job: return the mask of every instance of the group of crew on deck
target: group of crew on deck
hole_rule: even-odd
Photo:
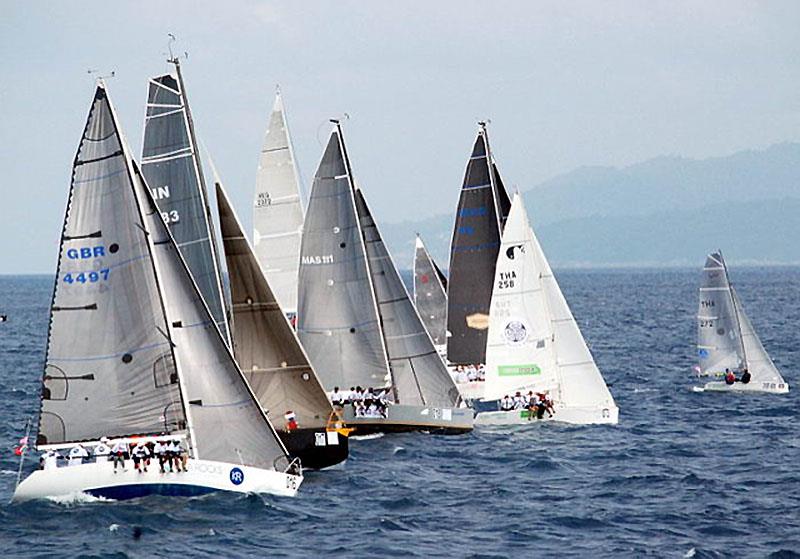
[[[115,474],[118,470],[127,471],[126,460],[133,460],[134,470],[140,473],[147,472],[152,459],[158,460],[160,473],[173,472],[187,472],[188,454],[180,441],[172,438],[159,438],[127,444],[124,440],[110,441],[107,437],[103,437],[98,444],[91,447],[91,452],[86,446],[79,444],[70,449],[66,457],[51,449],[42,454],[40,458],[40,469],[51,469],[59,467],[59,460],[66,459],[68,466],[79,465],[94,458],[97,462],[104,458],[113,463]]]
[[[375,389],[371,388],[363,389],[359,386],[351,387],[349,391],[341,391],[337,385],[330,395],[332,404],[337,408],[342,409],[347,405],[352,405],[356,417],[388,418],[389,394],[389,388],[383,388]]]
[[[478,381],[485,381],[485,364],[469,365],[459,365],[455,367],[454,380],[457,383],[464,383]]]
[[[734,372],[727,368],[726,367],[724,378],[727,385],[734,385],[737,381],[743,384],[748,384],[751,379],[751,375],[747,368],[744,368],[742,371],[741,377],[737,378]]]
[[[545,393],[529,391],[527,395],[523,395],[518,391],[513,397],[506,395],[501,399],[499,405],[501,411],[524,410],[529,410],[528,419],[542,419],[547,412],[549,418],[554,415],[554,408],[552,400]]]

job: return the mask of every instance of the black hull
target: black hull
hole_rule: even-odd
[[[304,469],[318,470],[330,467],[346,460],[348,456],[349,448],[348,438],[337,433],[338,444],[327,444],[329,434],[322,428],[317,429],[299,429],[291,431],[278,431],[279,436],[286,447],[289,454],[292,458],[299,458]],[[324,438],[326,445],[320,445],[316,443]],[[320,440],[317,435],[321,435]]]
[[[470,426],[469,428],[447,427],[440,427],[428,425],[419,425],[396,423],[359,423],[347,425],[354,429],[350,436],[357,436],[382,433],[392,433],[423,432],[425,433],[440,435],[462,435],[468,433],[474,429]]]

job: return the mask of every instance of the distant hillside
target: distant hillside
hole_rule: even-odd
[[[784,143],[759,151],[740,152],[730,156],[697,160],[675,157],[661,157],[621,169],[592,167],[582,168],[547,181],[523,193],[533,224],[552,263],[559,266],[637,265],[661,265],[696,264],[712,248],[722,248],[732,262],[799,263],[800,256],[800,143]],[[412,261],[414,232],[419,232],[437,259],[446,267],[454,216],[440,215],[425,220],[379,225],[400,267],[409,267]]]

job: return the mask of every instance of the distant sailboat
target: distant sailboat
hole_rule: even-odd
[[[98,85],[74,164],[67,210],[63,226],[51,312],[43,380],[37,446],[39,450],[67,449],[80,443],[89,448],[97,447],[104,436],[126,442],[178,439],[189,451],[188,471],[160,473],[155,463],[142,474],[130,468],[117,474],[108,460],[35,471],[16,488],[15,500],[66,496],[82,492],[115,500],[151,494],[194,495],[220,490],[294,495],[303,478],[295,470],[281,442],[244,379],[159,212],[140,171],[132,159],[104,86]]]
[[[699,362],[696,368],[701,376],[724,376],[726,368],[735,373],[737,380],[732,385],[723,381],[711,381],[705,385],[704,390],[787,393],[789,388],[762,345],[746,314],[736,291],[730,283],[727,268],[721,250],[708,255],[703,270],[703,280],[701,285],[698,313],[697,349]],[[749,382],[742,382],[742,375],[746,369],[750,375]]]
[[[357,387],[389,390],[388,417],[356,417],[350,405],[345,408],[345,421],[360,433],[375,431],[427,430],[441,432],[464,432],[472,429],[472,410],[461,407],[458,392],[419,317],[409,297],[366,204],[362,191],[355,186],[340,127],[337,121],[325,150],[314,180],[303,235],[299,281],[298,330],[300,338],[326,389]]]
[[[175,58],[169,61],[175,66],[175,74],[165,74],[149,80],[142,155],[142,170],[165,222],[169,227],[189,268],[225,339],[230,344],[226,307],[214,230],[210,214],[207,191],[192,118],[188,103],[179,60]]]
[[[304,213],[301,197],[301,182],[293,150],[281,94],[278,90],[275,100],[259,161],[255,193],[253,216],[253,243],[256,255],[278,302],[285,313],[295,315],[297,307],[297,280]]]
[[[501,179],[489,145],[488,136],[485,123],[481,122],[480,127],[466,170],[458,206],[451,245],[447,302],[447,360],[454,365],[468,365],[485,363],[487,332],[495,267],[503,228],[510,206],[509,198]]]
[[[497,261],[488,333],[485,391],[483,401],[475,403],[477,414],[475,424],[508,424],[527,423],[532,419],[527,409],[499,411],[500,399],[507,395],[512,396],[518,391],[524,396],[530,391],[548,394],[554,405],[553,416],[545,415],[543,419],[576,424],[618,423],[618,409],[588,348],[529,223],[522,196],[515,194],[504,232]]]
[[[442,352],[446,347],[447,280],[444,275],[427,250],[422,240],[418,234],[416,241],[414,268],[414,299],[416,308],[438,351]]]
[[[343,461],[348,457],[348,430],[341,428],[341,420],[337,420],[332,406],[293,329],[278,303],[249,243],[244,235],[241,225],[219,179],[215,174],[216,196],[224,250],[230,282],[234,349],[236,360],[247,378],[258,400],[273,422],[290,455],[299,458],[304,468],[321,469]],[[293,416],[297,426],[290,427],[285,415]]]

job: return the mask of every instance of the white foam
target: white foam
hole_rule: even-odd
[[[684,558],[691,558],[695,556],[696,555],[696,551],[694,547],[692,548],[691,548],[684,554]]]
[[[374,434],[360,435],[361,436],[352,435],[348,438],[351,440],[369,440],[376,439],[380,438],[384,436],[384,433],[372,433]]]
[[[110,527],[108,528],[110,532],[116,532],[119,528],[119,524],[114,523],[108,526]]]
[[[102,497],[94,496],[90,494],[81,492],[77,492],[66,495],[47,497],[48,500],[57,504],[65,505],[100,502],[115,502],[114,500]]]

